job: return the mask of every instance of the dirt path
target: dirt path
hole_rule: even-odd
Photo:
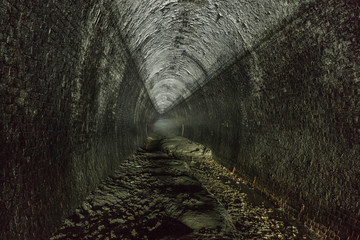
[[[129,159],[123,161],[113,176],[106,179],[82,204],[73,215],[66,219],[63,226],[51,239],[219,239],[311,239],[308,233],[274,207],[263,197],[248,197],[254,194],[244,185],[234,182],[226,169],[211,159],[211,151],[200,145],[189,141],[183,138],[174,138],[156,142],[149,142],[148,147],[151,151],[140,150]],[[163,152],[156,150],[159,145]]]

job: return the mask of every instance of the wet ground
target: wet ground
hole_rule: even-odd
[[[73,215],[66,219],[63,226],[51,239],[220,239],[315,239],[309,232],[293,219],[289,217],[262,195],[238,180],[225,168],[212,159],[211,151],[203,146],[180,137],[160,140],[149,140],[144,148],[140,148],[133,156],[122,162],[113,176],[107,178],[82,204]]]

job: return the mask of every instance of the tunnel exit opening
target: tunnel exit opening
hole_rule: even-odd
[[[160,117],[152,123],[149,127],[148,132],[148,136],[160,138],[167,137],[179,136],[183,136],[184,134],[184,126],[183,122],[177,119],[173,118]]]

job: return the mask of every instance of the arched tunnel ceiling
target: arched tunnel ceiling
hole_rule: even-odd
[[[145,84],[155,108],[161,113],[169,109],[182,99],[186,98],[199,87],[203,85],[208,78],[218,70],[220,66],[228,63],[236,56],[251,48],[264,32],[281,21],[284,17],[288,16],[304,1],[294,0],[186,0],[118,0],[121,17],[119,21],[120,29],[132,55],[139,67],[140,75]]]

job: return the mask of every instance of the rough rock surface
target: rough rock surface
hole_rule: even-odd
[[[232,184],[225,169],[212,160],[207,160],[204,155],[196,154],[189,161],[190,153],[193,148],[200,149],[196,152],[204,152],[204,147],[182,138],[175,138],[162,141],[161,146],[172,150],[173,155],[157,151],[151,152],[140,149],[134,156],[124,161],[114,175],[106,179],[82,204],[73,215],[66,219],[63,226],[51,239],[194,239],[310,239],[307,234],[299,233],[298,227],[274,218],[273,209],[262,206],[256,206],[249,203],[246,193],[240,191],[239,186]],[[182,156],[184,152],[186,156],[181,159],[172,156]],[[190,149],[186,151],[180,151],[184,149],[186,145]],[[205,151],[205,155],[209,156],[209,151]]]
[[[170,138],[166,138],[161,140],[160,142],[161,150],[166,153],[177,158],[184,159],[211,159],[212,157],[212,153],[210,149],[200,144],[191,141],[183,137],[172,137]]]

